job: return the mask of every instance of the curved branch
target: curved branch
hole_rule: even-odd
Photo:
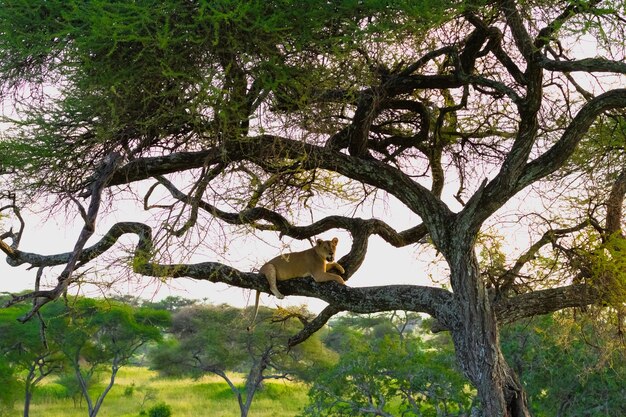
[[[229,213],[201,200],[196,202],[197,206],[215,217],[232,225],[239,225],[250,224],[260,230],[272,230],[279,231],[281,236],[288,236],[300,240],[309,238],[335,228],[348,230],[354,239],[350,252],[338,261],[347,270],[343,279],[347,279],[356,272],[362,263],[366,254],[369,235],[376,234],[395,247],[401,247],[416,243],[422,239],[428,234],[426,227],[422,224],[404,231],[398,232],[381,220],[375,219],[368,220],[341,216],[328,216],[307,226],[295,226],[280,214],[265,208],[257,207],[246,209],[238,213]],[[186,203],[191,197],[181,191],[177,187],[164,177],[157,177],[158,181],[168,190],[175,199]],[[269,225],[256,223],[260,220],[267,221]]]
[[[111,248],[122,235],[130,233],[136,234],[140,237],[141,251],[148,253],[151,251],[151,239],[152,231],[150,227],[144,224],[135,222],[122,222],[113,225],[105,235],[95,244],[83,250],[78,259],[79,263],[83,264],[101,255]],[[10,251],[6,248],[4,242],[0,242],[3,244],[0,249],[8,255],[7,263],[13,267],[28,263],[32,267],[47,267],[67,264],[73,252],[62,253],[51,255],[44,255],[27,252],[15,249]]]
[[[530,184],[556,171],[573,153],[576,147],[598,116],[606,111],[619,108],[626,108],[626,89],[615,89],[602,94],[588,101],[579,111],[569,125],[561,137],[550,149],[534,160],[527,164],[514,191],[518,191]]]
[[[327,306],[316,318],[309,322],[305,324],[304,328],[299,332],[295,335],[289,338],[288,343],[288,347],[291,348],[303,342],[320,329],[337,313],[341,312],[341,309],[333,306]]]
[[[478,16],[469,12],[465,14],[465,18],[473,25],[480,28],[484,31],[489,33],[490,41],[488,45],[489,49],[499,61],[507,70],[514,80],[521,85],[525,85],[526,81],[524,75],[515,62],[504,50],[502,46],[502,40],[504,36],[502,32],[499,28],[491,26],[487,26]]]
[[[402,172],[380,161],[355,158],[322,147],[272,135],[260,136],[229,140],[221,147],[201,152],[186,152],[160,157],[138,159],[117,170],[109,184],[114,185],[147,179],[154,176],[183,171],[201,167],[205,164],[215,164],[225,160],[229,162],[247,160],[269,171],[275,170],[274,162],[278,159],[289,159],[300,161],[302,169],[324,169],[338,173],[346,177],[372,185],[395,196],[411,210],[423,218],[426,224],[445,225],[449,223],[449,218],[452,214],[449,208],[426,188]],[[445,231],[435,227],[430,232],[435,240],[439,233]]]

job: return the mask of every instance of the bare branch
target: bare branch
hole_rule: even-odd
[[[288,342],[288,347],[291,348],[303,342],[320,329],[330,320],[333,316],[341,311],[340,309],[333,306],[327,306],[315,319],[305,324],[304,328],[298,333],[290,338]]]
[[[578,72],[576,71],[591,73],[600,72],[605,73],[626,74],[626,63],[604,59],[605,58],[589,58],[569,61],[553,60],[544,58],[538,62],[544,68],[551,71],[566,72]]]
[[[590,221],[585,221],[570,228],[556,229],[552,229],[545,232],[540,239],[529,247],[529,249],[518,258],[513,267],[506,271],[501,276],[501,283],[500,290],[504,293],[513,286],[514,282],[522,268],[535,257],[538,252],[547,244],[555,242],[557,238],[579,231],[590,225]]]

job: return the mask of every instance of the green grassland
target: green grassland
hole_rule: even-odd
[[[177,379],[160,377],[156,372],[140,367],[127,367],[120,370],[115,385],[104,401],[98,417],[138,417],[144,403],[143,409],[147,410],[156,404],[164,402],[171,407],[173,417],[193,417],[197,416],[228,417],[240,415],[236,396],[220,377],[208,376],[201,379]],[[259,417],[292,416],[299,414],[307,400],[307,388],[304,384],[285,381],[272,380],[265,383],[263,389],[256,393],[249,416]],[[39,387],[35,393],[31,407],[30,417],[83,417],[88,414],[85,401],[76,404],[68,397],[65,389],[51,379]],[[21,403],[15,403],[15,415],[21,415]],[[239,377],[239,384],[244,381]]]

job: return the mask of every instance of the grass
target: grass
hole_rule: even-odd
[[[201,416],[224,417],[235,417],[240,415],[236,396],[221,378],[214,376],[207,376],[201,379],[177,379],[160,377],[156,372],[140,367],[126,367],[119,371],[115,386],[107,396],[99,413],[98,417],[138,417],[144,403],[143,409],[147,410],[156,404],[164,402],[172,408],[172,417],[192,417]],[[254,417],[297,416],[307,401],[307,388],[304,384],[285,381],[266,381],[264,388],[256,393],[249,415]],[[74,404],[73,400],[65,396],[65,389],[51,379],[41,385],[35,393],[31,407],[30,417],[87,417],[87,407],[84,400],[79,404]],[[20,404],[16,402],[15,415],[21,415]],[[241,378],[237,382],[243,382]]]

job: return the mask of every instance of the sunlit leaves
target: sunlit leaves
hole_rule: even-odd
[[[530,320],[504,329],[502,336],[503,350],[528,390],[530,407],[537,416],[551,416],[560,413],[564,415],[579,415],[599,413],[606,415],[619,416],[624,414],[623,385],[626,380],[626,360],[622,343],[611,333],[598,328],[598,323],[589,321],[579,316],[572,316],[570,311]]]
[[[339,346],[340,356],[338,363],[318,376],[309,392],[310,404],[304,411],[304,416],[349,416],[390,415],[420,416],[461,415],[469,409],[473,396],[464,379],[454,368],[454,357],[449,340],[437,338],[425,341],[415,333],[416,316],[397,316],[348,317],[339,319],[327,338],[330,343]]]

